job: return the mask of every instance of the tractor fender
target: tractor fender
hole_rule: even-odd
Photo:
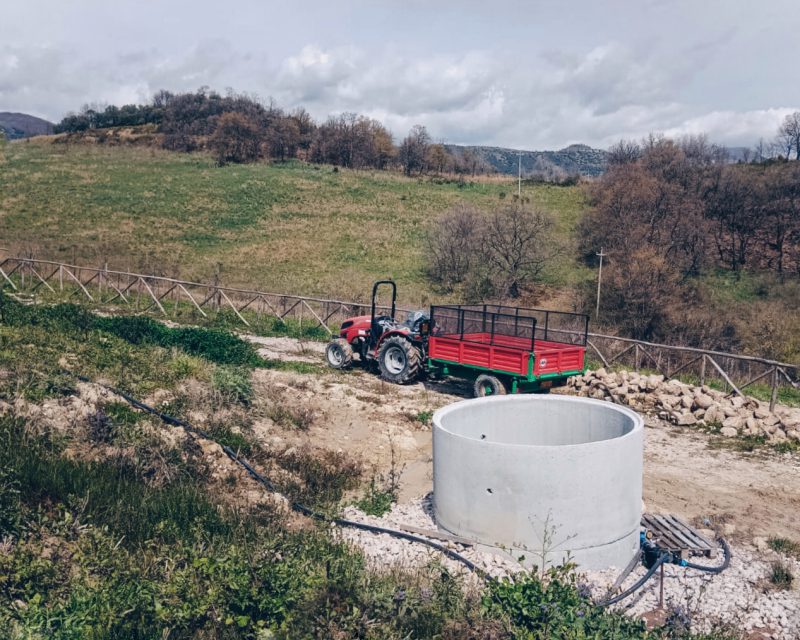
[[[375,349],[375,353],[378,352],[383,342],[387,339],[394,336],[399,336],[404,338],[408,340],[413,343],[414,342],[411,338],[410,333],[407,329],[405,330],[391,330],[384,333],[376,344]]]

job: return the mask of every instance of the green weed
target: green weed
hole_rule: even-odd
[[[774,551],[800,559],[800,543],[781,537],[770,537],[767,541],[768,546]]]
[[[788,564],[780,560],[778,560],[771,563],[770,568],[770,572],[768,576],[769,581],[774,588],[780,590],[788,590],[792,588],[794,576]]]

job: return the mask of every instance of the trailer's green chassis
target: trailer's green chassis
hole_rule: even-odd
[[[539,376],[530,373],[526,376],[522,376],[517,373],[508,372],[436,359],[428,358],[426,364],[426,370],[429,376],[436,378],[449,376],[473,380],[482,375],[491,375],[501,380],[509,393],[529,393],[546,392],[553,388],[565,385],[568,377],[583,374],[585,369],[555,373],[544,374]]]

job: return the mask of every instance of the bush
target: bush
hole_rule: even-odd
[[[794,576],[788,564],[780,560],[778,560],[771,563],[770,567],[769,580],[772,585],[777,589],[782,590],[787,590],[791,589],[794,581]]]
[[[629,618],[621,614],[610,613],[592,603],[587,594],[580,593],[573,564],[550,568],[542,578],[535,573],[519,574],[513,578],[490,583],[483,600],[485,610],[506,616],[520,633],[520,637],[535,639],[554,638],[614,638],[618,640],[646,638],[648,634],[642,621]]]
[[[17,531],[20,515],[20,493],[17,480],[12,474],[10,469],[0,466],[0,539]]]
[[[465,300],[476,301],[497,296],[517,299],[541,278],[549,262],[561,252],[553,232],[553,221],[550,215],[538,209],[527,209],[517,203],[501,207],[489,214],[484,213],[466,205],[459,205],[439,218],[429,234],[429,276],[448,292],[460,285]]]
[[[276,460],[280,466],[294,475],[301,482],[288,487],[288,491],[295,499],[308,505],[322,508],[334,506],[341,501],[346,491],[354,489],[358,486],[362,471],[361,464],[350,459],[345,454],[327,450],[323,451],[300,450],[290,449],[279,455]]]
[[[96,318],[97,328],[122,338],[133,344],[151,344],[164,347],[178,347],[188,354],[199,356],[218,364],[231,365],[256,366],[261,360],[251,345],[228,331],[195,327],[170,328],[146,316],[120,316],[112,317]]]
[[[249,373],[248,371],[229,367],[216,367],[212,375],[212,385],[215,391],[226,401],[238,403],[248,406],[251,404],[254,395]]]
[[[255,161],[259,157],[261,142],[265,134],[256,122],[241,113],[229,112],[221,115],[218,119],[216,128],[209,140],[209,146],[214,153],[219,165],[224,165],[228,163],[243,163]]]

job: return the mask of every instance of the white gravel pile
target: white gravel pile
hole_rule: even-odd
[[[664,595],[665,607],[691,623],[693,631],[709,631],[716,623],[727,623],[744,630],[766,630],[781,640],[800,639],[800,593],[796,589],[781,591],[772,589],[768,579],[771,563],[779,559],[778,555],[767,549],[761,551],[746,547],[735,547],[730,567],[721,574],[714,575],[671,564],[665,566]],[[415,568],[438,560],[453,571],[466,572],[463,565],[443,556],[432,548],[388,535],[343,528],[340,535],[363,550],[371,567],[385,570],[394,567]],[[368,516],[354,507],[348,507],[343,514],[345,518],[388,528],[407,526],[436,531],[430,496],[402,505],[395,505],[390,512],[381,517]],[[495,577],[509,575],[521,570],[521,566],[512,559],[477,548],[439,540],[434,540],[460,553]],[[639,616],[658,607],[659,595],[659,572],[641,590],[614,606],[632,616]],[[605,571],[584,572],[582,578],[597,600],[602,599],[621,571],[610,569]],[[625,581],[622,588],[627,588],[647,571],[639,565]],[[800,561],[782,558],[794,575],[800,577]],[[721,553],[718,559],[692,559],[698,564],[715,565],[721,561]]]

